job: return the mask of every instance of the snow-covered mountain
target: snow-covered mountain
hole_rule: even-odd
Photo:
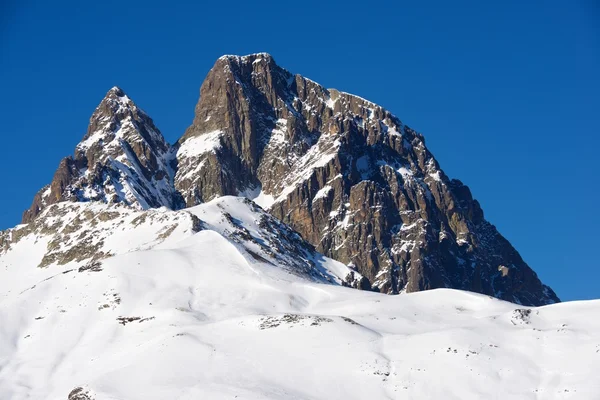
[[[595,399],[600,391],[593,372],[600,367],[600,301],[572,302],[535,308],[520,306],[480,294],[444,289],[392,296],[344,287],[345,282],[358,286],[361,277],[343,264],[320,255],[297,234],[245,198],[223,197],[177,212],[164,208],[141,210],[126,205],[97,202],[61,202],[47,207],[35,220],[0,234],[0,400],[67,400],[258,399],[465,399]]]
[[[31,221],[49,205],[62,201],[95,201],[126,204],[141,209],[161,207],[179,209],[203,203],[224,195],[248,197],[295,230],[323,254],[353,267],[362,275],[361,287],[392,294],[439,288],[453,288],[478,292],[525,305],[544,305],[560,301],[552,289],[544,285],[511,245],[484,217],[481,207],[465,184],[448,178],[425,145],[424,137],[408,127],[387,110],[360,97],[324,87],[308,79],[279,67],[269,54],[261,53],[247,56],[224,56],[218,59],[202,85],[193,123],[174,146],[169,146],[151,120],[121,89],[112,88],[92,116],[87,133],[73,155],[62,160],[51,184],[37,194],[30,209],[24,213],[23,223]]]
[[[426,146],[424,137],[401,122],[398,118],[382,107],[357,96],[324,87],[302,76],[293,74],[277,65],[271,55],[260,53],[247,56],[224,56],[217,60],[202,85],[193,123],[179,141],[178,164],[175,185],[189,207],[221,195],[244,195],[252,198],[275,216],[295,229],[325,255],[354,266],[369,280],[374,289],[387,293],[411,292],[444,287],[469,290],[528,305],[541,305],[560,301],[552,289],[544,285],[505,238],[484,217],[481,207],[462,182],[448,178]]]
[[[487,220],[467,186],[446,176],[419,134],[383,108],[357,96],[324,87],[278,66],[269,54],[220,57],[203,82],[193,123],[175,144],[169,145],[151,119],[118,87],[110,89],[93,114],[86,134],[71,156],[62,159],[51,183],[39,191],[19,226],[0,232],[0,399],[20,400],[283,399],[596,399],[600,389],[592,373],[600,367],[600,301],[559,303],[556,293],[542,283],[507,240]]]
[[[23,222],[30,222],[49,205],[62,201],[99,201],[107,203],[122,203],[141,209],[165,206],[171,208],[181,208],[181,201],[173,185],[175,154],[149,116],[143,111],[118,87],[112,87],[93,114],[86,134],[81,142],[76,146],[75,155],[64,158],[60,163],[51,184],[45,187],[35,196],[32,206],[24,213]]]

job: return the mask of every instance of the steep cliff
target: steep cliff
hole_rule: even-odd
[[[485,218],[479,203],[474,200],[468,187],[459,181],[448,178],[426,146],[424,137],[404,124],[387,110],[360,97],[324,87],[299,75],[294,75],[277,65],[270,55],[262,53],[242,57],[225,55],[217,61],[202,85],[193,123],[179,141],[177,156],[179,166],[174,183],[188,207],[227,194],[248,196],[281,220],[290,225],[326,255],[354,266],[369,279],[374,288],[387,293],[411,292],[442,287],[449,287],[480,292],[514,302],[539,305],[559,301],[554,292],[542,283],[507,240]]]

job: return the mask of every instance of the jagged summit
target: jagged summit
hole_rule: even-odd
[[[140,209],[165,206],[171,208],[177,208],[180,201],[173,187],[174,163],[174,153],[150,117],[145,113],[118,87],[114,87],[109,90],[92,115],[87,131],[82,140],[76,147],[74,156],[65,157],[59,165],[51,184],[37,193],[31,206],[23,215],[23,222],[29,222],[49,205],[61,201],[99,201],[107,203],[122,203]]]
[[[300,75],[295,75],[277,65],[270,54],[258,53],[245,56],[223,56],[216,61],[202,84],[193,122],[173,147],[168,145],[149,117],[118,87],[112,88],[93,114],[84,140],[76,147],[75,156],[63,159],[52,183],[38,194],[23,220],[27,223],[49,204],[63,200],[117,202],[143,209],[164,206],[171,208],[190,207],[225,195],[246,196],[297,231],[325,255],[352,266],[363,275],[374,290],[392,294],[448,287],[484,293],[510,301],[530,305],[541,305],[560,301],[552,289],[544,285],[505,238],[485,218],[481,206],[462,182],[448,178],[426,145],[423,135],[413,130],[386,109],[360,97],[325,87]]]
[[[102,111],[108,113],[115,113],[119,111],[119,107],[132,108],[137,108],[137,106],[125,92],[123,89],[117,86],[114,86],[107,92],[105,96],[99,104],[96,111]]]
[[[251,61],[260,60],[275,61],[272,55],[268,53],[264,52],[259,52],[257,53],[253,53],[241,56],[237,55],[229,54],[221,56],[217,61],[224,60],[231,60],[242,61],[242,62],[250,60]]]
[[[544,304],[559,301],[553,291],[542,284],[516,251],[484,217],[481,207],[464,184],[448,178],[426,146],[424,138],[387,110],[363,98],[333,89],[328,89],[309,79],[293,74],[277,65],[272,57],[251,55],[221,57],[209,72],[202,85],[193,123],[180,140],[177,158],[179,167],[174,182],[188,207],[224,195],[246,195],[294,228],[326,255],[354,266],[369,279],[375,289],[389,293],[411,292],[439,287],[450,287],[481,292],[522,304]]]
[[[125,92],[121,88],[117,86],[113,86],[107,93],[107,96],[104,97],[107,97],[113,94],[119,97],[121,97],[126,96]]]
[[[131,142],[139,141],[144,142],[150,147],[165,153],[168,146],[159,130],[154,125],[152,119],[131,100],[121,88],[115,86],[109,90],[96,109],[90,119],[90,124],[86,134],[80,143],[76,146],[76,151],[85,151],[97,144],[106,148],[96,150],[97,155],[106,156],[111,153],[107,149],[121,145],[120,139],[125,138]]]

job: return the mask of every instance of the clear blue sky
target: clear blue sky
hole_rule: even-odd
[[[407,124],[425,135],[428,146],[448,175],[466,182],[483,206],[486,216],[515,246],[530,265],[564,300],[600,298],[600,219],[598,211],[599,184],[600,84],[600,8],[596,0],[548,1],[397,2],[247,1],[190,2],[115,1],[88,2],[5,0],[0,3],[0,109],[1,125],[0,168],[2,172],[0,203],[0,230],[17,224],[36,191],[50,181],[60,159],[70,154],[85,132],[90,115],[109,88],[117,84],[151,115],[168,140],[174,142],[191,122],[202,80],[219,55],[270,52],[281,66],[331,87],[360,95],[386,107]]]

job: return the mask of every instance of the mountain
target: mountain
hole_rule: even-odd
[[[222,195],[246,195],[296,230],[325,255],[356,267],[371,283],[374,289],[387,293],[412,292],[435,288],[455,288],[483,293],[520,304],[541,305],[560,301],[552,289],[542,283],[507,240],[486,220],[479,204],[462,182],[448,178],[425,145],[424,137],[407,126],[385,109],[360,97],[324,87],[299,75],[294,75],[277,65],[270,55],[262,53],[248,56],[225,56],[218,59],[202,85],[193,123],[178,142],[178,169],[174,182],[188,207]]]
[[[0,234],[0,399],[134,400],[171,399],[390,399],[419,398],[588,399],[596,397],[600,387],[589,374],[600,367],[600,301],[562,303],[537,277],[506,239],[485,219],[480,206],[463,183],[448,178],[425,145],[424,138],[381,107],[356,96],[323,87],[279,67],[268,53],[245,56],[220,57],[203,83],[193,123],[175,144],[168,144],[150,118],[118,87],[110,90],[92,115],[88,130],[72,156],[62,159],[51,183],[39,191],[21,224]]]
[[[309,280],[355,287],[360,284],[361,275],[342,264],[322,256],[296,233],[246,198],[225,196],[199,206],[173,212],[165,207],[156,209],[138,210],[125,204],[104,204],[100,202],[61,202],[47,207],[35,220],[0,233],[0,265],[8,269],[18,267],[26,259],[29,266],[52,270],[65,265],[80,265],[79,272],[100,270],[104,260],[124,254],[158,248],[168,248],[203,231],[212,231],[211,236],[217,234],[239,253],[239,257],[265,264]]]
[[[48,206],[61,201],[101,201],[107,203],[123,203],[139,209],[165,206],[171,208],[180,208],[181,201],[173,187],[175,154],[149,116],[135,105],[131,99],[118,87],[112,87],[92,115],[87,132],[82,141],[76,146],[75,155],[64,158],[60,163],[51,184],[45,187],[36,194],[32,206],[23,214],[23,223],[30,222]]]
[[[543,284],[508,241],[486,220],[479,204],[461,181],[448,178],[426,146],[424,137],[404,124],[387,110],[357,96],[324,87],[308,79],[279,67],[269,54],[261,53],[247,56],[224,56],[218,59],[202,84],[193,123],[173,146],[168,145],[149,117],[118,88],[111,89],[93,115],[86,136],[76,148],[75,155],[62,160],[51,184],[37,194],[30,209],[24,213],[23,223],[30,222],[49,205],[65,200],[122,203],[140,210],[164,206],[175,210],[204,203],[224,195],[246,196],[296,231],[324,255],[346,264],[361,276],[359,287],[391,294],[441,288],[453,288],[477,292],[524,305],[544,305],[560,301],[552,289]]]
[[[165,208],[138,210],[128,205],[97,202],[62,202],[48,206],[35,220],[0,234],[0,399],[81,400],[243,399],[252,400],[315,399],[437,399],[446,397],[465,399],[595,399],[600,388],[590,374],[600,366],[600,301],[571,302],[534,308],[520,306],[476,293],[443,289],[394,296],[342,287],[344,277],[354,273],[343,264],[319,255],[295,233],[247,199],[225,196],[184,210],[172,211]]]

